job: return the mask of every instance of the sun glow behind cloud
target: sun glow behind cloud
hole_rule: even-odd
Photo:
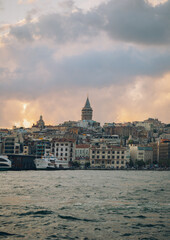
[[[152,6],[156,6],[160,4],[163,4],[169,0],[146,0],[146,2],[149,2]]]

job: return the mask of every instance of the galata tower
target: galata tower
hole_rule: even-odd
[[[90,105],[90,103],[88,97],[87,98],[85,105],[82,110],[82,120],[92,120],[92,115],[93,111]]]

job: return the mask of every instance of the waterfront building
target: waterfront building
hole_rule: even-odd
[[[46,149],[50,148],[51,144],[49,140],[43,139],[38,140],[40,139],[36,140],[34,140],[35,142],[35,150],[36,150],[35,154],[37,157],[40,156],[41,156],[41,157],[45,155],[46,151]]]
[[[2,154],[2,141],[0,139],[0,154]]]
[[[92,120],[92,115],[93,111],[90,104],[90,102],[88,96],[85,104],[85,105],[82,110],[82,120]]]
[[[130,156],[131,160],[135,163],[137,161],[142,161],[146,163],[151,164],[153,161],[153,151],[152,147],[144,146],[137,146],[131,145],[130,148]]]
[[[77,144],[76,146],[75,157],[75,161],[77,161],[80,165],[80,166],[84,168],[88,162],[89,163],[90,163],[89,156],[89,151],[90,145],[88,144]]]
[[[23,146],[23,155],[28,155],[29,153],[29,147],[27,146]]]
[[[107,168],[118,169],[122,169],[126,168],[130,160],[130,153],[129,149],[125,147],[121,147],[112,145],[105,142],[101,143],[95,144],[91,144],[90,147],[90,166],[93,168],[103,168],[101,169]]]
[[[4,137],[3,140],[3,154],[19,154],[20,152],[20,143],[18,142],[18,138],[14,136],[9,136],[11,135]]]
[[[166,167],[170,166],[170,140],[166,139],[162,139],[161,142],[158,143],[158,161],[160,166],[168,166]]]
[[[170,167],[170,140],[166,139],[162,139],[158,142],[154,142],[149,144],[153,149],[153,162],[156,163],[156,162],[160,165],[158,166],[166,167]]]
[[[69,162],[70,161],[74,161],[75,159],[75,149],[76,143],[75,139],[59,138],[53,138],[51,144],[51,153],[60,160],[64,160]]]

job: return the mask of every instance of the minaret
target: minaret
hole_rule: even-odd
[[[88,97],[87,98],[85,105],[82,110],[82,120],[92,120],[92,115],[93,111],[90,105],[90,103]]]

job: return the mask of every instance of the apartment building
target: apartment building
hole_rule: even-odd
[[[162,139],[161,142],[158,143],[158,161],[160,166],[168,166],[166,167],[170,166],[170,140],[166,139]]]
[[[20,152],[20,143],[18,143],[18,138],[13,136],[7,136],[3,138],[3,144],[2,142],[3,148],[3,154],[19,154]]]
[[[58,138],[53,138],[52,142],[51,143],[51,150],[52,154],[58,158],[60,160],[64,160],[69,162],[70,161],[74,161],[75,159],[75,154],[76,144],[74,139]]]
[[[77,146],[76,144],[75,157],[75,161],[77,161],[80,165],[82,167],[86,167],[84,166],[88,163],[90,163],[89,152],[90,145],[88,144],[78,144]]]
[[[135,146],[133,145],[131,146],[130,147],[130,157],[133,162],[138,161],[142,161],[150,163],[154,162],[153,161],[153,151],[152,147],[139,146]]]
[[[103,142],[104,143],[92,144],[91,143],[90,150],[90,164],[92,168],[103,168],[122,169],[126,168],[128,163],[130,159],[130,152],[128,148],[124,147],[116,146]]]

